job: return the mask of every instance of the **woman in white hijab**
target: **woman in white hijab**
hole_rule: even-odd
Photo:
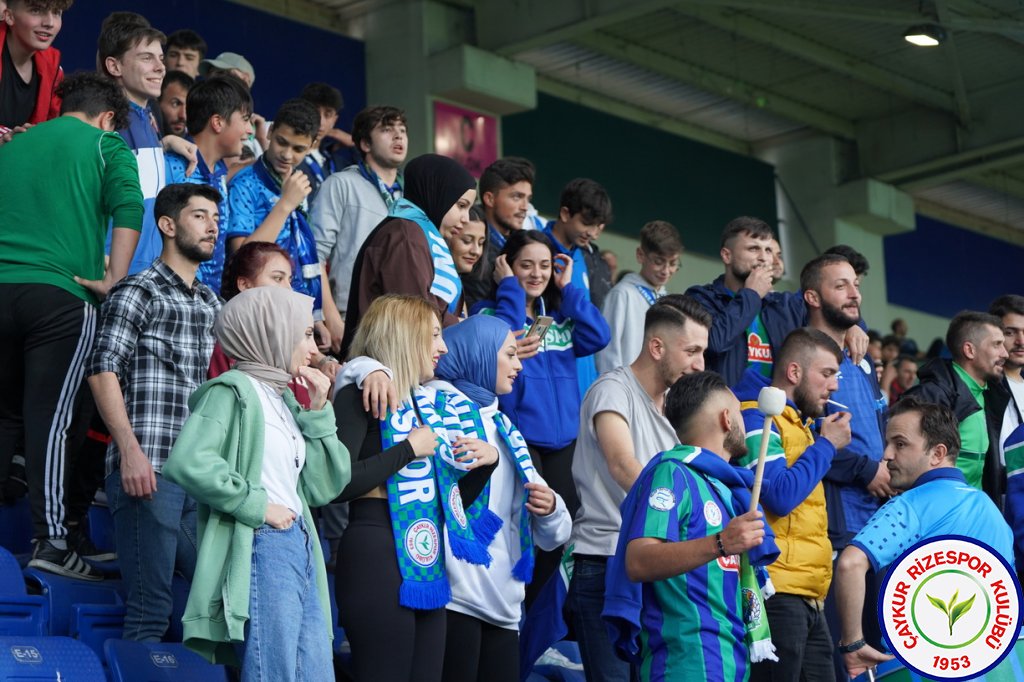
[[[331,502],[351,479],[348,451],[337,439],[333,410],[327,401],[330,379],[307,365],[317,348],[313,337],[312,298],[283,288],[259,287],[240,293],[223,307],[213,330],[226,354],[237,362],[233,369],[201,386],[188,401],[191,412],[163,472],[200,502],[197,566],[183,620],[185,644],[215,663],[241,664],[243,680],[317,680],[333,678],[329,600],[324,563],[310,508]],[[311,409],[301,409],[287,385],[294,378],[309,391]]]

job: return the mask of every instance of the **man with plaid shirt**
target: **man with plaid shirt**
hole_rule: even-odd
[[[166,632],[172,611],[172,578],[176,569],[191,580],[196,558],[196,505],[181,488],[162,477],[161,469],[188,414],[187,399],[205,380],[214,344],[213,326],[220,304],[214,292],[196,278],[199,265],[212,257],[217,240],[220,193],[208,185],[174,184],[166,186],[157,196],[154,213],[163,241],[162,254],[150,267],[128,277],[112,289],[101,310],[100,326],[87,371],[96,403],[112,437],[106,458],[106,489],[114,520],[116,545],[127,594],[124,639],[158,642]]]

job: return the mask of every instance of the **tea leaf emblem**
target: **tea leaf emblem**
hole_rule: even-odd
[[[976,598],[976,594],[965,600],[958,603],[957,601],[959,594],[958,590],[954,592],[947,605],[942,599],[925,594],[932,605],[941,610],[947,615],[948,627],[950,636],[952,636],[953,625],[972,608]]]

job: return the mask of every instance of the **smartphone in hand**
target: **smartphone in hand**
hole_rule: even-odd
[[[551,325],[553,324],[553,318],[549,316],[539,316],[535,321],[526,334],[527,337],[538,336],[543,339]]]

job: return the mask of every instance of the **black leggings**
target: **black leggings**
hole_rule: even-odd
[[[519,682],[519,639],[517,631],[499,627],[465,614],[449,610],[447,614],[447,645],[445,653],[443,678],[444,682]]]
[[[429,682],[441,680],[445,644],[446,618],[444,608],[422,611],[405,608],[398,601],[401,579],[391,527],[388,501],[376,499],[359,499],[351,502],[349,508],[349,524],[341,538],[336,575],[336,591],[340,624],[345,630],[352,649],[352,669],[356,682]]]

